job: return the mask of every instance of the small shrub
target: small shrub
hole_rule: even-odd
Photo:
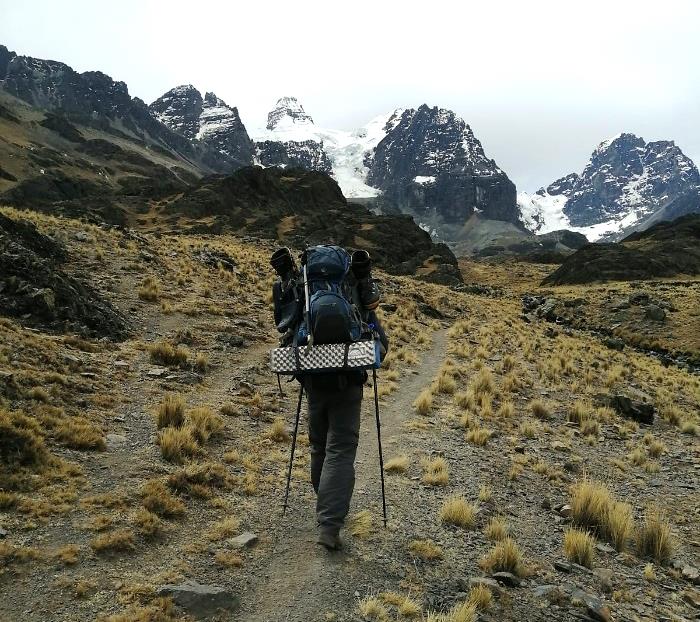
[[[163,523],[159,517],[154,513],[145,508],[140,508],[134,516],[133,522],[136,526],[140,534],[147,538],[154,538],[162,534],[163,530]]]
[[[182,516],[185,512],[185,506],[180,500],[175,497],[161,480],[152,480],[145,483],[142,489],[143,500],[142,501],[144,507],[149,511],[163,518],[172,518]]]
[[[154,302],[158,300],[159,296],[159,289],[157,281],[151,276],[145,278],[141,286],[138,290],[138,297],[142,300],[150,302]]]
[[[79,561],[80,547],[74,544],[70,544],[62,547],[53,553],[54,559],[66,565],[75,565]]]
[[[290,440],[290,435],[287,429],[285,421],[281,418],[275,418],[275,419],[266,433],[266,437],[278,443],[287,442]]]
[[[225,424],[220,415],[216,414],[208,407],[198,407],[191,410],[187,413],[187,427],[190,431],[192,435],[200,444],[204,444],[213,436],[219,433],[223,430]]]
[[[8,412],[0,408],[0,463],[9,467],[20,466],[36,466],[45,462],[48,458],[48,452],[45,447],[43,438],[40,433],[40,429],[36,421],[18,412]]]
[[[532,415],[539,419],[549,419],[551,416],[550,408],[545,402],[539,399],[534,399],[530,404],[530,411]]]
[[[358,610],[361,616],[366,620],[381,621],[385,621],[389,619],[389,613],[382,603],[377,597],[371,596],[365,596],[358,604]]]
[[[183,428],[165,428],[160,432],[158,441],[160,446],[162,456],[166,461],[181,464],[185,461],[186,458],[195,456],[201,453],[201,448],[194,437],[190,426]]]
[[[189,356],[189,352],[184,348],[180,346],[175,346],[165,341],[161,341],[149,346],[149,351],[151,359],[155,362],[164,365],[182,367],[186,366]]]
[[[491,606],[493,599],[493,595],[490,589],[484,585],[478,584],[471,588],[469,593],[468,602],[475,606],[479,610],[485,610]]]
[[[213,524],[206,534],[207,539],[211,541],[219,541],[233,536],[240,529],[240,522],[237,518],[229,517]]]
[[[466,435],[466,440],[471,443],[477,446],[485,446],[492,434],[492,431],[486,428],[478,427],[474,427],[468,431]]]
[[[206,372],[209,367],[209,360],[207,355],[203,353],[198,353],[195,359],[194,365],[197,370],[202,373]]]

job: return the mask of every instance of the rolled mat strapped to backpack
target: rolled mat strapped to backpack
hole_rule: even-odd
[[[354,369],[369,369],[379,367],[380,361],[378,342],[373,340],[366,340],[345,344],[328,344],[309,346],[294,346],[271,349],[270,364],[271,371],[278,374],[319,373],[324,373]]]

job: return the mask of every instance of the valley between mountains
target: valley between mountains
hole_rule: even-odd
[[[226,235],[147,233],[4,208],[4,224],[28,222],[14,240],[26,249],[35,244],[35,260],[105,311],[101,323],[82,324],[78,303],[68,324],[59,319],[60,290],[55,283],[57,305],[34,294],[35,305],[27,313],[0,321],[1,438],[0,585],[3,620],[412,620],[691,620],[697,613],[699,380],[689,369],[650,355],[626,334],[622,345],[553,316],[577,310],[601,323],[616,300],[629,300],[627,314],[658,304],[669,313],[663,328],[652,318],[634,322],[671,350],[688,326],[698,325],[698,290],[691,280],[660,280],[633,287],[623,282],[597,286],[539,286],[550,266],[524,263],[495,264],[459,263],[466,285],[440,285],[382,272],[382,314],[393,348],[378,376],[384,427],[389,525],[382,527],[378,464],[370,387],[366,388],[357,484],[343,553],[331,556],[313,544],[313,496],[307,473],[309,455],[303,427],[293,473],[290,513],[282,519],[281,505],[297,385],[283,383],[283,397],[267,367],[268,350],[275,345],[269,307],[271,243]],[[521,301],[526,294],[548,300],[533,312]],[[64,261],[45,256],[50,240],[65,251]],[[697,358],[699,343],[688,345]]]

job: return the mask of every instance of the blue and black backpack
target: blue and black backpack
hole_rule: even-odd
[[[302,261],[306,269],[309,301],[308,326],[304,323],[300,325],[297,342],[301,344],[308,343],[309,331],[313,336],[313,343],[318,344],[350,343],[361,339],[363,331],[362,319],[359,311],[353,301],[352,287],[348,280],[351,261],[350,255],[341,247],[329,245],[321,245],[308,248],[305,252]]]

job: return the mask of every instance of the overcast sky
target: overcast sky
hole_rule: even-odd
[[[700,165],[700,2],[693,0],[594,0],[445,2],[361,0],[308,2],[301,0],[232,2],[122,0],[108,3],[95,0],[0,0],[0,42],[21,54],[63,61],[80,71],[97,69],[127,83],[131,94],[150,102],[175,85],[191,82],[203,92],[210,90],[238,108],[247,127],[263,125],[268,111],[281,95],[295,95],[319,125],[351,129],[390,109],[428,104],[454,109],[471,125],[484,147],[522,190],[533,190],[572,170],[580,172],[597,142],[622,131],[637,133],[647,140],[672,139]]]

